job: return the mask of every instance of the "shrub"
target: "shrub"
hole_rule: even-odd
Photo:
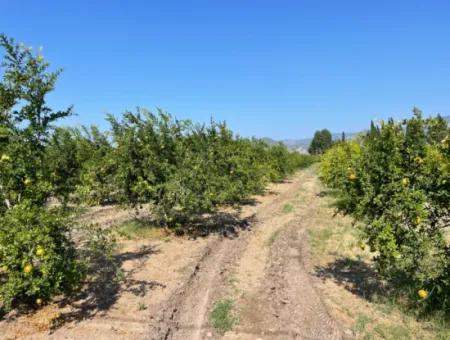
[[[0,299],[4,309],[8,310],[14,301],[35,304],[37,299],[46,301],[57,293],[67,292],[79,287],[84,272],[83,267],[77,256],[74,245],[70,239],[70,227],[65,217],[59,213],[27,204],[20,204],[9,210],[5,214],[0,220],[0,266],[1,270],[0,279]]]
[[[13,302],[29,302],[36,298],[46,299],[57,293],[75,288],[80,281],[82,274],[69,233],[69,222],[55,210],[48,210],[45,205],[53,192],[49,174],[49,167],[45,160],[45,154],[52,123],[71,114],[71,109],[55,112],[45,105],[45,97],[53,89],[60,71],[48,72],[49,64],[45,62],[40,53],[33,55],[29,49],[0,34],[0,45],[5,51],[2,76],[0,83],[0,161],[0,268],[2,268],[0,294],[0,308],[9,309]]]
[[[110,142],[108,133],[101,132],[98,128],[93,126],[89,128],[85,127],[81,130],[75,130],[75,137],[77,148],[77,156],[80,168],[79,175],[74,195],[77,203],[81,202],[90,205],[101,205],[115,203],[118,199],[115,178],[117,167],[113,152],[113,147]]]
[[[359,141],[349,141],[347,142],[339,142],[322,156],[320,165],[321,177],[324,182],[331,188],[336,189],[345,189],[350,175],[354,174],[355,165],[358,163],[361,152]]]
[[[82,160],[79,159],[78,154],[79,144],[74,136],[75,130],[63,128],[57,128],[51,136],[49,140],[46,148],[44,164],[48,167],[49,180],[51,184],[53,196],[60,199],[66,205],[69,201],[69,195],[74,192],[76,187],[80,182],[80,172],[82,164]]]
[[[203,214],[215,212],[218,206],[239,204],[251,195],[263,192],[268,181],[274,181],[282,179],[299,167],[310,164],[310,156],[303,156],[289,151],[282,145],[269,146],[262,141],[235,137],[225,124],[212,122],[208,125],[196,125],[189,121],[176,120],[170,115],[161,111],[157,115],[139,108],[137,113],[126,112],[120,122],[112,116],[108,117],[112,126],[113,148],[112,152],[117,168],[114,178],[118,191],[117,196],[122,203],[132,205],[151,203],[153,213],[162,225],[177,226]]]
[[[449,128],[441,117],[424,120],[420,111],[415,109],[413,118],[399,122],[390,121],[372,125],[368,133],[361,139],[359,148],[349,143],[336,145],[323,156],[322,176],[326,184],[339,190],[346,204],[345,209],[363,222],[363,236],[376,254],[375,260],[379,273],[385,278],[395,283],[397,287],[404,286],[413,291],[424,290],[430,294],[416,306],[422,309],[432,309],[436,308],[448,311],[450,300],[450,248],[444,237],[443,232],[448,225],[450,201],[449,172],[450,167]],[[415,292],[413,299],[417,301],[418,297]],[[344,171],[348,165],[348,173]]]

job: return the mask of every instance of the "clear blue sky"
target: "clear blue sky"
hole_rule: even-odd
[[[28,45],[44,47],[44,56],[56,67],[62,67],[64,71],[49,102],[57,109],[74,103],[77,116],[70,119],[70,124],[96,124],[106,128],[104,118],[106,111],[116,114],[140,106],[152,109],[160,107],[182,118],[206,122],[212,114],[217,120],[226,120],[232,128],[243,135],[269,136],[275,138],[297,138],[310,136],[317,129],[326,127],[334,131],[357,131],[367,127],[370,119],[406,117],[415,104],[429,114],[439,113],[450,114],[450,1],[399,0],[383,1],[300,1],[225,0],[141,1],[110,0],[106,1],[72,1],[0,0],[0,30]]]

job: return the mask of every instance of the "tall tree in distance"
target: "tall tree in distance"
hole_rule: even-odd
[[[330,148],[333,144],[332,136],[330,131],[326,129],[323,129],[323,130],[315,132],[313,139],[309,147],[308,152],[313,155],[321,154]]]

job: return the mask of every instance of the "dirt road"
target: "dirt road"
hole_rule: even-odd
[[[307,237],[308,228],[313,228],[321,188],[314,166],[298,173],[289,180],[272,186],[270,194],[256,199],[253,205],[245,206],[238,218],[226,220],[229,226],[216,233],[194,240],[183,239],[130,241],[124,244],[121,252],[123,268],[126,274],[125,283],[109,291],[103,291],[103,309],[98,308],[100,297],[91,296],[73,306],[58,310],[51,309],[49,313],[57,313],[64,324],[49,332],[39,331],[38,327],[29,327],[30,319],[16,320],[9,324],[3,322],[0,327],[5,330],[6,338],[57,339],[181,339],[341,339],[341,330],[329,316],[318,291],[311,270]],[[221,334],[211,327],[209,317],[215,303],[226,299],[233,302],[235,313],[239,320],[232,331]]]
[[[225,339],[336,339],[340,338],[340,330],[329,317],[309,273],[307,235],[307,228],[314,228],[310,223],[315,214],[319,190],[319,185],[314,168],[299,172],[290,182],[275,188],[279,194],[251,209],[246,209],[245,214],[254,213],[255,221],[250,231],[241,233],[236,239],[224,239],[209,245],[207,254],[201,260],[190,278],[169,301],[169,303],[161,306],[163,310],[158,327],[154,328],[153,339],[191,339],[220,338],[208,324],[208,315],[215,301],[223,299],[232,299],[238,311],[239,322],[234,331],[225,335]]]

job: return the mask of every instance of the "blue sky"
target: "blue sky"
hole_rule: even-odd
[[[231,0],[185,1],[70,1],[0,0],[0,30],[28,45],[44,47],[44,56],[55,66],[65,69],[49,101],[56,109],[73,104],[78,115],[65,123],[73,125],[96,124],[106,128],[105,112],[117,114],[140,106],[152,109],[160,107],[180,117],[207,122],[212,114],[217,120],[226,120],[232,128],[242,135],[267,136],[280,139],[308,137],[317,129],[326,127],[333,131],[357,131],[367,127],[371,119],[407,117],[414,104],[429,114],[450,114],[450,1],[334,1]]]

